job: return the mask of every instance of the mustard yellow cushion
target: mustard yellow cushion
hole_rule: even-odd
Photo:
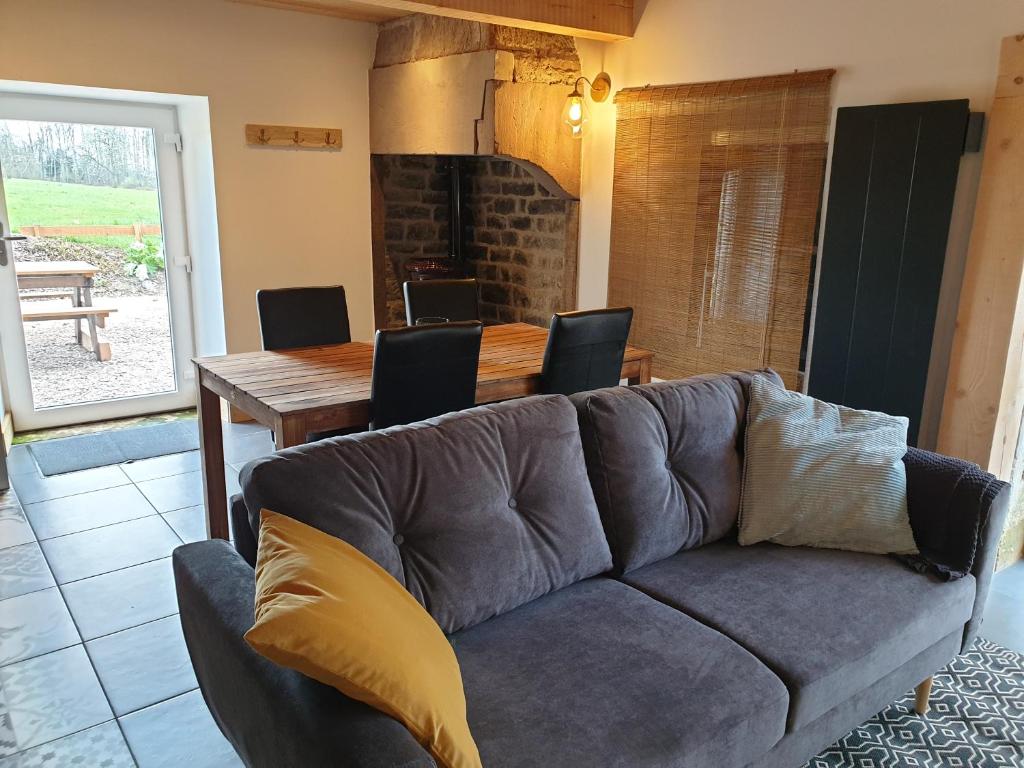
[[[482,764],[467,722],[466,705],[459,666],[454,651],[433,618],[390,574],[346,542],[283,515],[263,509],[257,554],[255,624],[244,637],[257,652],[278,664],[299,671],[401,721],[442,767],[453,768],[478,768]]]

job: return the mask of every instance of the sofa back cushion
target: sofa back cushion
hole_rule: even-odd
[[[679,552],[721,539],[735,527],[738,516],[742,463],[743,429],[751,371],[720,375],[708,375],[635,387],[619,387],[574,395],[572,399],[577,408],[589,474],[618,573],[622,574]]]
[[[275,510],[344,540],[382,566],[422,604],[446,633],[464,629],[563,587],[608,570],[612,562],[586,472],[575,410],[563,396],[544,396],[484,406],[415,424],[308,444],[251,462],[241,472],[242,487],[253,530],[258,530],[260,509]]]

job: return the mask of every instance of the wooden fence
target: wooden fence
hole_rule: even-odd
[[[146,235],[161,235],[161,226],[157,224],[150,224],[134,223],[130,225],[67,225],[47,226],[33,225],[19,227],[20,234],[31,237],[88,236],[133,236],[137,241]]]

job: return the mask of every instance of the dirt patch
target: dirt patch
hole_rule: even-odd
[[[93,293],[97,296],[128,296],[165,295],[166,290],[164,273],[160,271],[145,280],[139,280],[135,275],[128,272],[129,267],[135,267],[126,262],[123,251],[116,248],[105,248],[101,246],[74,242],[59,238],[30,237],[15,244],[15,260],[21,262],[52,261],[85,261],[98,267]]]

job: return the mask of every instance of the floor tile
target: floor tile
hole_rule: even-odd
[[[8,476],[13,477],[20,475],[31,474],[40,475],[38,467],[31,452],[26,444],[13,445],[7,457]]]
[[[162,515],[165,520],[185,543],[189,543],[207,539],[205,506],[199,505],[169,512]]]
[[[222,422],[223,426],[223,433],[225,441],[229,440],[232,436],[251,434],[255,432],[264,432],[269,434],[270,430],[265,426],[255,421],[246,421],[242,422]]]
[[[135,483],[201,470],[200,455],[199,450],[172,454],[121,464],[121,470]]]
[[[35,536],[13,491],[9,490],[0,492],[0,548],[15,546],[35,541]]]
[[[32,543],[0,549],[0,599],[11,597],[46,588],[54,585],[54,579],[49,569],[38,544]]]
[[[243,465],[253,459],[273,453],[275,449],[275,445],[269,430],[264,430],[232,434],[225,433],[224,440],[224,452],[225,458],[229,463]]]
[[[1024,560],[1022,560],[996,573],[992,582],[992,589],[1007,595],[1014,596],[1024,600]]]
[[[169,477],[156,479],[138,483],[138,487],[156,509],[161,513],[203,504],[202,471],[197,471]],[[226,466],[225,473],[228,497],[240,491],[236,471]]]
[[[18,750],[26,749],[59,738],[112,719],[112,713],[83,647],[79,645],[0,668],[0,680]]]
[[[177,536],[158,514],[148,517],[48,540],[40,543],[58,584],[62,584],[169,556],[175,547],[181,544]]]
[[[172,567],[169,557],[66,584],[61,588],[66,602],[83,638],[89,640],[174,614],[178,611]]]
[[[12,482],[23,505],[76,494],[124,485],[130,482],[127,476],[115,465],[48,477],[28,474],[12,476]]]
[[[120,716],[184,693],[198,687],[182,632],[179,617],[175,615],[87,642],[86,647],[92,662],[116,715]]]
[[[135,768],[135,763],[116,722],[113,720],[0,760],[0,768]]]
[[[69,534],[152,515],[157,513],[145,496],[132,485],[125,485],[32,504],[26,504],[24,508],[37,537],[41,540]]]
[[[229,743],[221,733],[210,714],[200,694],[197,690],[120,718],[125,735],[140,768],[232,768],[243,765]]]
[[[0,666],[74,645],[80,642],[80,638],[59,590],[55,587],[0,601]]]
[[[979,634],[987,640],[1020,653],[1024,654],[1024,597],[1012,596],[993,590],[989,594],[983,621]]]

